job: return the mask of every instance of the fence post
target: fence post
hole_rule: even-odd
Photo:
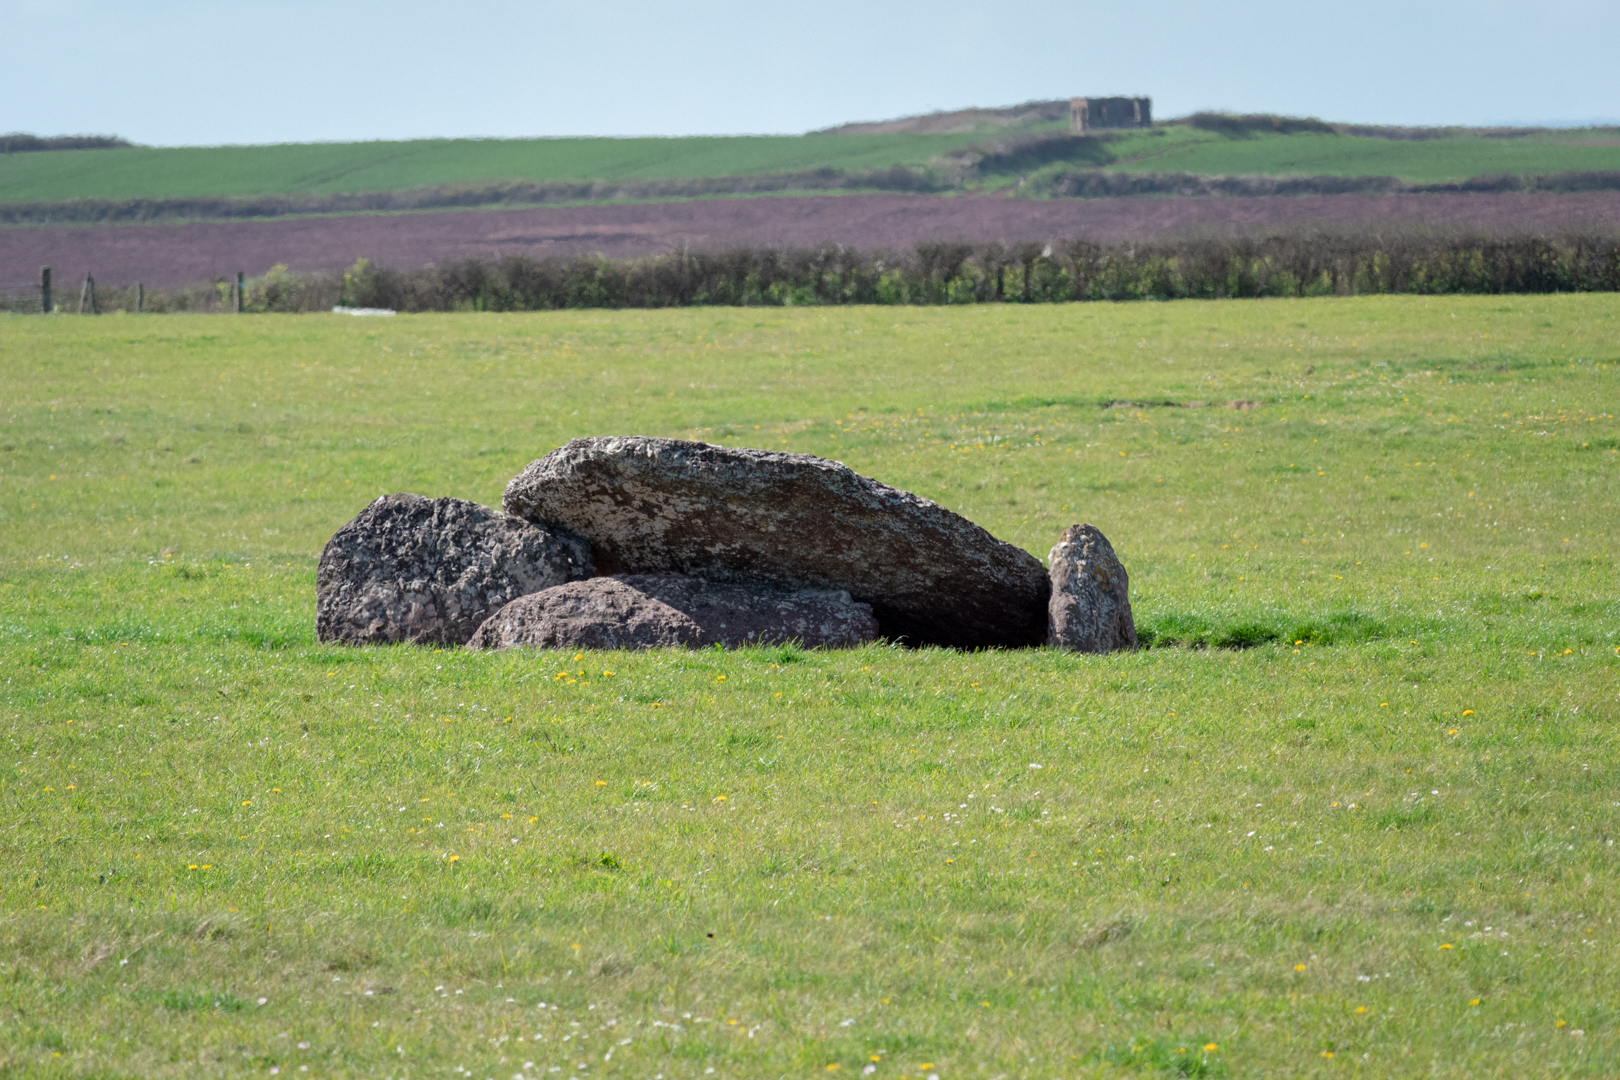
[[[236,277],[235,290],[235,313],[239,314],[243,312],[244,304],[244,272],[239,271]]]
[[[47,266],[41,268],[40,276],[41,284],[42,305],[41,310],[43,314],[50,314],[52,309],[51,292],[51,267]]]
[[[142,313],[144,309],[144,287],[142,283],[136,282],[136,313]]]

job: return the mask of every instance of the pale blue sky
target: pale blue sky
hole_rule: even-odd
[[[1620,119],[1620,1],[1370,0],[1334,5],[1282,1],[1040,4],[1009,0],[746,2],[597,4],[479,0],[460,5],[405,0],[320,3],[309,0],[0,0],[7,61],[0,68],[0,132],[111,133],[159,145],[464,136],[595,135],[799,132],[845,121],[1084,94],[1151,94],[1160,118],[1212,107],[1389,124],[1541,123]]]

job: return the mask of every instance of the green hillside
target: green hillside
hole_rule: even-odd
[[[1325,133],[1228,135],[1183,124],[1070,142],[1046,124],[1016,130],[945,134],[892,133],[664,138],[453,139],[384,142],[52,151],[0,154],[0,204],[281,195],[317,196],[507,182],[649,181],[752,176],[825,168],[853,171],[936,165],[941,176],[967,187],[1004,185],[1039,167],[1104,167],[1120,171],[1213,174],[1392,176],[1411,183],[1436,183],[1495,173],[1529,174],[1620,169],[1620,135],[1612,129],[1529,131],[1509,137],[1455,129],[1427,139],[1407,140]],[[1028,139],[1046,139],[1032,155]]]
[[[922,164],[942,152],[974,141],[974,136],[898,134],[873,135],[744,136],[672,138],[573,138],[518,140],[472,139],[40,152],[0,155],[0,202],[15,202],[382,191],[468,182],[511,181],[674,179],[783,172],[825,167],[855,170]]]

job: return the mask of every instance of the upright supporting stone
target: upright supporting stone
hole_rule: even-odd
[[[41,282],[42,314],[50,314],[52,310],[52,298],[51,294],[52,274],[51,267],[46,266],[41,268]]]
[[[143,313],[144,309],[144,285],[140,282],[136,282],[136,313]]]
[[[236,277],[234,297],[234,313],[239,314],[243,312],[244,306],[245,278],[244,272],[239,271]]]
[[[1078,652],[1103,653],[1137,647],[1138,642],[1128,596],[1128,575],[1105,536],[1091,524],[1076,524],[1067,529],[1049,555],[1052,592],[1049,604],[1049,645]]]

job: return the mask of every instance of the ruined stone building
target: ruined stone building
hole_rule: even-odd
[[[1151,98],[1109,97],[1105,98],[1075,98],[1070,101],[1070,129],[1072,134],[1081,135],[1097,129],[1147,128],[1151,126]]]

